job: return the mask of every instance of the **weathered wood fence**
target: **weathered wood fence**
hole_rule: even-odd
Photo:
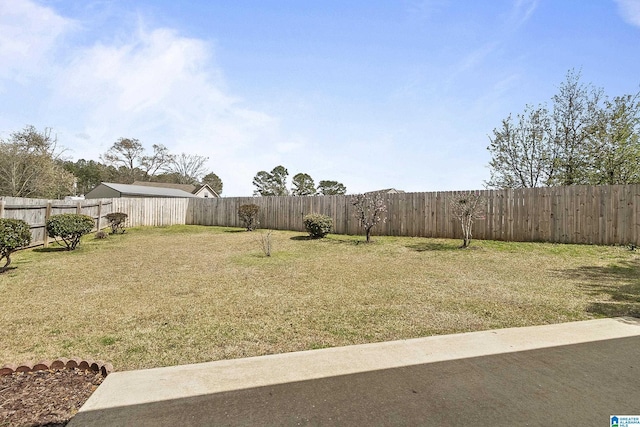
[[[181,198],[113,198],[113,212],[122,212],[128,215],[126,224],[130,227],[141,226],[165,226],[181,224],[186,224],[186,217],[189,204],[191,199]]]
[[[31,246],[48,245],[50,239],[47,234],[45,228],[46,221],[53,215],[67,213],[73,213],[84,214],[92,217],[96,220],[95,230],[101,229],[107,227],[108,223],[104,217],[111,212],[113,203],[111,199],[103,199],[71,201],[20,198],[12,197],[0,197],[0,218],[6,218],[21,219],[27,222],[30,226],[32,237]]]
[[[543,241],[564,243],[611,244],[640,244],[640,184],[604,186],[572,186],[529,189],[489,190],[476,191],[486,198],[484,217],[474,223],[473,238],[512,241]],[[248,197],[226,198],[122,198],[68,202],[25,199],[32,201],[23,203],[11,198],[1,198],[0,216],[25,219],[31,224],[35,242],[45,242],[44,224],[48,214],[80,211],[96,218],[98,226],[105,227],[107,221],[97,220],[110,212],[123,212],[128,215],[127,226],[165,226],[178,224],[242,226],[236,214],[239,205],[252,203],[260,206],[259,222],[261,228],[303,231],[303,216],[309,213],[319,213],[331,216],[334,221],[334,231],[339,234],[358,234],[362,232],[354,215],[353,196],[308,196],[304,197]],[[388,209],[386,223],[377,225],[372,233],[378,235],[462,238],[460,224],[450,210],[449,199],[453,192],[383,194]]]
[[[484,218],[474,223],[474,238],[481,239],[516,241],[542,241],[566,243],[611,244],[640,244],[640,184],[630,185],[596,186],[572,186],[526,189],[490,190],[476,191],[486,198]],[[312,196],[308,197],[261,197],[202,199],[190,199],[185,222],[191,224],[230,226],[241,226],[236,213],[240,205],[250,203],[260,206],[260,227],[304,231],[302,217],[309,213],[319,213],[331,216],[334,221],[334,231],[339,234],[361,234],[352,203],[352,196]],[[388,209],[386,223],[377,225],[373,233],[380,235],[462,238],[460,223],[451,213],[449,199],[455,192],[383,194]]]

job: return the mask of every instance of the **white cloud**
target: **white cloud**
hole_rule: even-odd
[[[540,0],[515,0],[509,18],[509,22],[512,27],[517,28],[526,23],[533,14]]]
[[[640,0],[615,0],[618,6],[618,10],[625,21],[631,24],[636,26],[640,26]]]
[[[50,9],[25,0],[0,0],[0,58],[2,58],[2,65],[0,69],[0,78],[19,82],[23,84],[27,83],[32,75],[45,72],[55,50],[56,43],[63,35],[78,27],[74,21],[60,16]]]
[[[450,0],[414,0],[409,3],[408,7],[408,11],[410,15],[418,19],[425,20],[431,19],[435,15],[441,10],[445,8],[448,4]]]

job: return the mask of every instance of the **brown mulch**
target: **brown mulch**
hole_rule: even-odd
[[[63,427],[74,416],[89,397],[103,381],[103,375],[89,370],[67,369],[27,372],[19,372],[8,375],[0,376],[0,427]]]

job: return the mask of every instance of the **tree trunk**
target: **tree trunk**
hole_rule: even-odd
[[[10,255],[12,254],[8,253],[7,253],[5,257],[6,258],[6,262],[4,266],[0,268],[0,273],[2,273],[6,271],[11,263]]]

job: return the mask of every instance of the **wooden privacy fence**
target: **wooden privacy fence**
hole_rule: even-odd
[[[188,207],[190,199],[182,198],[113,198],[113,212],[122,212],[128,215],[126,225],[130,227],[141,226],[167,226],[172,225],[185,224]]]
[[[640,244],[640,184],[605,186],[573,186],[527,189],[489,190],[476,191],[486,199],[484,217],[474,222],[473,236],[477,239],[516,241],[543,241],[565,243],[610,244]],[[166,226],[180,224],[209,225],[241,227],[236,211],[240,205],[252,203],[260,206],[259,222],[261,228],[304,231],[303,216],[309,213],[319,213],[331,216],[334,222],[334,232],[341,234],[362,234],[354,213],[353,196],[308,196],[304,197],[247,197],[225,198],[121,198],[65,202],[29,199],[1,198],[0,216],[24,219],[31,224],[35,242],[46,243],[44,224],[48,215],[66,212],[81,212],[93,216],[101,228],[107,225],[102,219],[108,212],[123,212],[128,215],[127,226]],[[382,194],[387,207],[386,223],[377,225],[372,232],[376,235],[463,238],[459,222],[451,213],[449,199],[455,192]]]
[[[98,230],[108,226],[105,216],[112,211],[112,199],[103,199],[71,201],[36,199],[9,197],[0,197],[0,218],[5,218],[22,219],[30,225],[32,236],[31,246],[48,245],[50,239],[47,234],[45,228],[46,221],[53,215],[67,213],[75,213],[87,215],[93,217],[96,222],[94,230]]]
[[[640,184],[628,185],[598,186],[575,186],[523,189],[489,190],[475,191],[486,198],[484,217],[474,222],[473,237],[479,239],[518,241],[543,241],[565,243],[610,244],[640,244]],[[357,234],[362,232],[354,215],[353,196],[309,196],[305,197],[259,197],[188,199],[185,224],[241,226],[237,216],[237,210],[240,205],[251,203],[260,206],[260,228],[304,231],[302,217],[309,213],[320,213],[333,217],[335,232],[339,234]],[[378,235],[462,238],[461,226],[450,210],[449,197],[458,192],[429,192],[425,193],[403,193],[382,195],[387,206],[386,223],[375,226],[373,233]]]

